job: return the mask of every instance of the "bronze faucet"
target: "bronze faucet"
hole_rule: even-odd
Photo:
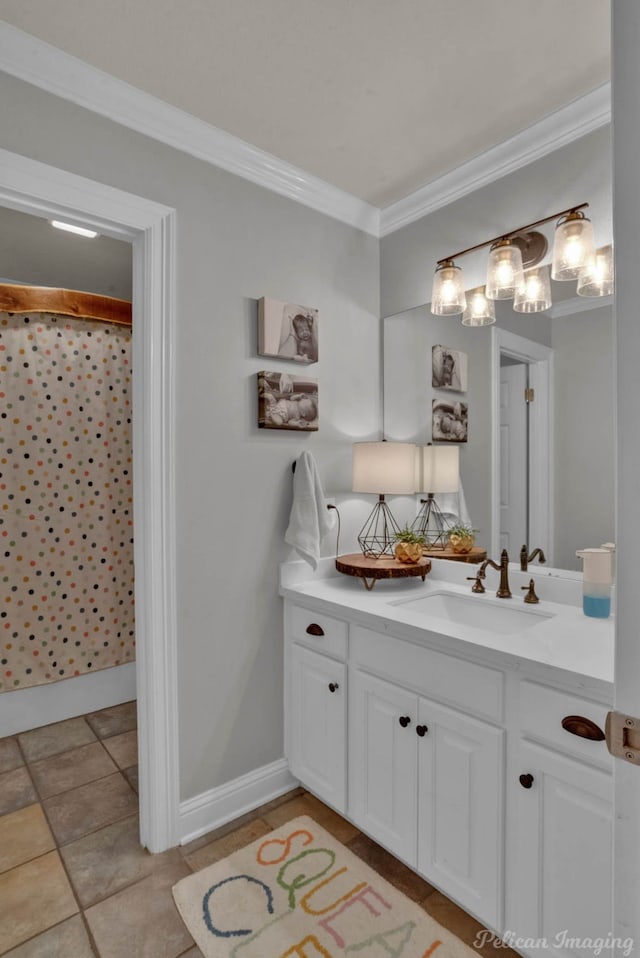
[[[527,571],[528,567],[528,563],[533,561],[537,555],[539,558],[539,562],[543,564],[546,562],[546,558],[542,549],[538,547],[529,554],[525,543],[520,550],[520,565],[521,571]]]
[[[498,589],[495,595],[499,598],[511,598],[512,596],[509,586],[508,575],[508,567],[509,559],[507,550],[502,549],[500,565],[491,559],[485,559],[482,563],[478,572],[478,579],[482,579],[486,577],[486,568],[490,566],[500,572],[500,580]]]

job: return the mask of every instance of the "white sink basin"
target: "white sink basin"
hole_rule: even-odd
[[[422,617],[429,616],[462,625],[502,634],[509,634],[532,628],[551,617],[549,613],[542,612],[525,607],[513,608],[513,599],[490,600],[481,596],[467,596],[444,591],[438,591],[418,598],[395,601],[391,604],[403,607],[407,612],[414,613]]]

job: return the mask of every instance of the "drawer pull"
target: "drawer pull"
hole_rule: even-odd
[[[534,781],[533,775],[529,773],[524,773],[519,776],[519,781],[522,787],[526,789],[530,789]]]
[[[329,690],[331,693],[335,693],[339,688],[339,684],[338,683],[330,682],[328,686]]]
[[[325,635],[324,631],[320,625],[316,623],[310,623],[306,629],[306,633],[310,635],[320,637]]]
[[[399,717],[399,724],[404,728],[405,728],[410,724],[411,720],[409,716],[403,716]]]
[[[428,730],[428,726],[426,725],[418,725],[416,728],[416,732],[420,737],[424,737],[427,734]]]
[[[585,717],[581,716],[571,715],[564,718],[561,723],[563,728],[572,734],[589,740],[598,741],[603,741],[605,738],[605,734],[595,722]]]

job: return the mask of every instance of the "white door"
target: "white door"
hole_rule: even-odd
[[[523,544],[528,544],[528,415],[525,391],[527,384],[527,367],[526,363],[501,364],[500,374],[500,549],[507,549],[512,560],[517,557]]]
[[[288,758],[291,772],[303,781],[316,795],[341,812],[345,812],[346,754],[346,665],[315,653],[294,644],[291,649],[290,668],[290,699],[291,703]]]
[[[366,833],[411,866],[416,864],[417,794],[417,738],[416,733],[417,697],[389,683],[356,670],[351,674],[349,728],[349,815]]]
[[[424,699],[420,699],[418,727],[419,808],[418,813],[418,870],[494,930],[500,932],[502,860],[504,731]]]
[[[512,878],[515,883],[513,926],[520,938],[547,939],[551,954],[570,958],[593,958],[593,947],[588,940],[606,939],[612,928],[611,897],[612,868],[613,786],[611,775],[534,744],[522,743],[519,752],[521,775],[515,792],[517,803],[516,871]],[[569,943],[570,938],[581,939],[573,948]],[[612,952],[604,947],[601,953],[604,958]]]
[[[638,357],[640,350],[637,301],[638,283],[638,223],[640,219],[640,58],[638,54],[640,31],[640,4],[635,0],[617,0],[612,6],[614,69],[613,74],[613,168],[616,277],[616,332],[618,404],[617,413],[617,500],[616,647],[615,708],[640,718],[640,643],[638,639],[638,565],[637,544],[640,539],[640,510],[638,506],[638,477],[640,473],[640,445],[636,440],[640,418],[640,385],[638,379]],[[614,762],[615,794],[615,820],[614,934],[623,940],[631,938],[636,956],[640,948],[640,768],[621,759]]]

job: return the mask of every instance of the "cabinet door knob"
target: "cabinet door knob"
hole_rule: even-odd
[[[399,722],[402,727],[405,728],[410,724],[411,720],[409,716],[403,716],[399,717]]]
[[[312,623],[307,626],[306,630],[307,634],[314,636],[324,636],[324,631],[320,625],[316,623]]]
[[[533,775],[529,773],[524,773],[519,776],[519,781],[522,787],[526,789],[530,789],[534,781]]]
[[[420,737],[424,737],[427,734],[428,730],[428,726],[426,725],[418,725],[416,728],[416,732]]]
[[[332,693],[336,692],[339,688],[339,684],[338,683],[330,682],[328,686],[330,692]]]
[[[574,735],[595,741],[603,741],[605,738],[605,734],[595,722],[585,717],[581,716],[572,715],[564,717],[561,724],[564,729]]]

